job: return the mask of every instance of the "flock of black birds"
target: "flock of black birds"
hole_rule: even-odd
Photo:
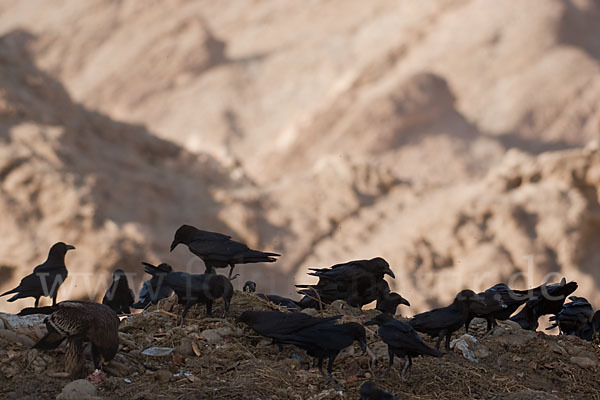
[[[388,347],[389,365],[383,376],[392,368],[395,356],[407,359],[401,375],[403,379],[408,379],[413,357],[422,356],[441,357],[440,346],[444,338],[446,352],[450,351],[451,335],[464,326],[467,332],[474,317],[486,319],[489,334],[500,320],[511,320],[528,330],[537,330],[540,316],[551,315],[552,328],[558,327],[561,334],[574,335],[586,340],[594,340],[600,332],[600,311],[595,312],[586,298],[571,296],[569,303],[564,302],[578,287],[576,282],[546,284],[527,290],[513,290],[502,282],[480,293],[462,289],[450,305],[418,314],[406,322],[393,318],[399,305],[411,306],[400,294],[392,292],[384,276],[396,277],[384,258],[377,257],[369,260],[356,260],[326,268],[312,269],[309,275],[318,277],[318,283],[311,285],[296,285],[302,298],[298,301],[275,295],[256,293],[256,283],[249,281],[244,284],[243,290],[289,310],[289,312],[246,310],[235,321],[243,323],[279,347],[278,359],[284,345],[295,345],[317,360],[319,370],[329,381],[336,382],[332,375],[335,360],[340,352],[357,341],[364,352],[369,352],[364,326],[357,322],[339,323],[340,315],[329,317],[314,317],[298,311],[307,308],[321,309],[340,299],[359,311],[363,306],[375,301],[380,314],[363,324],[378,326],[378,335]],[[119,314],[130,314],[131,308],[143,309],[175,293],[183,309],[180,321],[182,327],[189,308],[196,304],[205,304],[207,317],[211,315],[214,301],[223,299],[227,314],[234,291],[231,282],[236,264],[275,262],[279,254],[254,250],[226,235],[201,230],[189,225],[183,225],[176,232],[170,247],[171,251],[181,244],[186,245],[190,252],[202,259],[206,267],[204,275],[177,272],[165,262],[157,266],[143,262],[145,272],[152,276],[142,285],[137,303],[122,269],[114,270],[113,280],[101,303],[70,300],[56,303],[58,289],[68,274],[65,264],[65,254],[76,247],[60,242],[51,247],[47,260],[22,279],[17,287],[0,295],[14,294],[8,301],[29,297],[35,298],[34,307],[23,309],[18,315],[49,314],[45,321],[48,332],[34,347],[43,350],[55,349],[66,339],[66,368],[72,378],[82,376],[84,369],[83,343],[90,342],[94,367],[99,370],[117,354]],[[390,394],[379,390],[368,381],[360,390],[361,398],[395,398]],[[419,333],[438,339],[434,349],[420,338]],[[38,307],[41,296],[52,297],[52,306]],[[228,276],[216,274],[215,269],[230,267]],[[328,358],[327,375],[323,372],[323,361]]]

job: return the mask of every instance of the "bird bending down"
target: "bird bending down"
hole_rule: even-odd
[[[122,269],[116,269],[113,273],[113,281],[102,300],[102,304],[108,305],[110,307],[118,314],[130,314],[130,307],[134,302],[134,293],[129,287],[127,277],[125,273]]]
[[[562,309],[564,303],[568,296],[574,292],[578,288],[578,284],[573,281],[567,283],[564,276],[559,283],[551,284],[544,284],[538,287],[526,290],[515,290],[516,293],[528,295],[529,299],[521,311],[509,319],[518,323],[523,329],[535,331],[538,327],[538,320],[541,316],[550,314],[557,315]]]
[[[437,336],[436,350],[438,350],[443,337],[446,337],[445,347],[448,352],[450,351],[450,340],[452,333],[458,330],[467,320],[469,313],[470,304],[476,295],[472,290],[463,290],[457,294],[452,304],[446,307],[436,309],[416,315],[408,322],[416,331],[430,335],[432,338]]]
[[[558,327],[562,335],[575,335],[582,339],[590,341],[592,340],[595,332],[592,322],[594,311],[588,300],[582,297],[572,296],[568,298],[572,301],[564,304],[562,309],[557,315],[551,316],[549,320],[554,324],[545,329],[549,330]]]
[[[294,345],[306,351],[308,355],[318,359],[318,368],[321,374],[326,377],[326,381],[336,384],[336,380],[333,378],[332,373],[335,359],[342,350],[351,345],[354,341],[358,341],[364,353],[367,349],[365,329],[362,325],[352,322],[341,324],[335,324],[335,321],[328,321],[304,328],[290,334],[273,334],[271,337],[281,343]],[[327,377],[323,371],[323,360],[328,357]]]
[[[272,339],[272,343],[278,346],[278,353],[275,360],[278,359],[283,349],[282,343],[275,338],[280,335],[291,335],[303,329],[309,328],[313,326],[334,321],[340,318],[341,315],[323,318],[319,317],[313,317],[303,313],[292,313],[277,311],[244,311],[236,320],[237,323],[244,323],[262,336]]]
[[[221,275],[213,274],[191,274],[183,272],[174,272],[172,271],[165,274],[165,279],[164,284],[173,290],[178,295],[178,303],[184,306],[179,326],[183,327],[184,320],[189,308],[195,304],[202,303],[206,305],[206,312],[207,316],[212,316],[212,306],[215,299],[223,298],[225,303],[225,311],[228,312],[233,293],[233,287],[229,279]],[[158,273],[158,267],[148,263],[143,262],[147,273],[154,276]]]
[[[119,342],[118,331],[119,319],[116,313],[108,306],[96,303],[83,301],[64,301],[52,306],[37,308],[27,308],[21,311],[18,315],[26,315],[38,313],[50,314],[44,321],[49,332],[32,347],[36,349],[45,350],[56,349],[66,338],[67,342],[65,363],[66,369],[72,379],[84,376],[84,363],[83,346],[85,342],[91,343],[92,356],[94,367],[100,369],[114,358],[118,350]]]
[[[231,277],[236,264],[256,263],[265,262],[275,262],[280,255],[276,253],[258,251],[251,249],[245,244],[231,240],[230,236],[219,233],[201,230],[189,225],[182,225],[176,232],[170,247],[171,252],[180,244],[186,245],[191,252],[203,260],[206,268],[205,274],[214,273],[214,268],[220,268],[231,267],[228,276],[230,280],[235,279],[238,275]]]
[[[148,263],[142,262],[143,265],[150,267],[144,271],[150,274],[152,278],[144,282],[139,294],[138,302],[132,305],[132,308],[139,309],[144,309],[150,304],[157,304],[159,300],[170,297],[173,292],[171,288],[165,284],[167,274],[173,271],[172,267],[168,264],[162,263],[157,266]]]
[[[426,345],[410,324],[395,320],[390,314],[382,313],[364,324],[367,325],[379,325],[378,333],[383,342],[388,345],[389,365],[383,375],[384,377],[393,366],[394,356],[402,357],[406,357],[407,359],[401,375],[404,380],[407,380],[412,364],[412,357],[426,355],[436,357],[441,357],[441,353],[435,349],[433,349]]]
[[[35,298],[34,307],[38,307],[40,297],[44,296],[52,298],[52,305],[56,304],[58,289],[67,277],[68,273],[65,264],[65,256],[67,251],[75,249],[73,245],[68,245],[62,242],[58,242],[51,247],[47,258],[45,262],[35,267],[32,274],[25,276],[17,287],[1,294],[0,297],[8,294],[17,293],[7,301],[12,302],[18,299],[23,298],[31,297]]]
[[[506,320],[523,304],[528,301],[528,297],[524,294],[510,289],[506,284],[500,283],[482,292],[478,293],[470,304],[469,315],[465,324],[466,333],[468,333],[470,323],[474,317],[478,317],[485,318],[487,322],[487,336],[497,324],[496,320]]]

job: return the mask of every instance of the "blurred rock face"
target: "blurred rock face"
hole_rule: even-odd
[[[173,1],[138,4],[103,1],[52,4],[1,0],[0,5],[0,266],[0,291],[11,287],[45,258],[49,246],[61,239],[78,247],[66,260],[70,275],[59,293],[59,300],[101,293],[114,267],[128,270],[135,287],[143,278],[139,261],[167,261],[180,270],[203,271],[202,264],[184,249],[167,252],[174,230],[183,223],[228,233],[254,247],[284,253],[279,263],[267,266],[243,266],[240,281],[256,280],[261,291],[293,296],[291,278],[308,283],[305,270],[358,258],[385,257],[395,269],[395,288],[411,301],[411,313],[448,301],[464,286],[478,291],[515,275],[514,286],[536,285],[553,271],[579,281],[579,293],[599,305],[596,286],[600,256],[593,250],[600,237],[598,190],[600,183],[599,151],[586,143],[600,137],[600,9],[596,1],[500,1],[492,8],[484,2],[439,1],[435,2],[350,1],[342,8],[334,3],[262,2],[240,1],[226,7],[217,3]],[[0,309],[13,310],[30,305],[30,299],[10,304],[1,298]],[[29,18],[32,9],[44,9],[35,19]]]

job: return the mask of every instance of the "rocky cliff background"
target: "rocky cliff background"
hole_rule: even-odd
[[[136,288],[144,278],[139,261],[169,261],[176,269],[202,272],[204,267],[183,248],[167,252],[174,230],[183,223],[228,233],[254,247],[284,254],[276,264],[240,266],[236,288],[249,278],[256,281],[262,291],[294,296],[293,283],[310,282],[306,270],[358,258],[385,257],[398,275],[392,286],[412,302],[408,315],[448,301],[464,286],[478,291],[503,280],[523,288],[563,275],[580,283],[579,293],[600,307],[600,200],[600,2],[593,0],[525,0],[521,1],[441,0],[423,2],[242,0],[228,3],[208,1],[90,1],[0,0],[0,291],[8,290],[45,258],[49,246],[60,239],[78,247],[66,257],[70,275],[59,293],[59,299],[100,293],[113,268],[127,269]],[[31,305],[31,298],[7,304],[6,297],[0,299],[1,310],[12,311]]]

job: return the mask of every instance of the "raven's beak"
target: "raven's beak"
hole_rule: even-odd
[[[179,242],[175,240],[171,243],[170,250],[171,253],[177,246],[180,242]]]
[[[403,304],[409,307],[410,307],[410,305],[409,301],[403,298],[402,298],[400,302],[400,304]]]
[[[393,278],[394,279],[395,279],[395,275],[392,270],[388,267],[388,269],[387,267],[385,271],[384,269],[384,274],[386,274]]]
[[[68,250],[72,250],[76,249],[75,246],[71,245],[66,245],[65,248],[68,252]]]

